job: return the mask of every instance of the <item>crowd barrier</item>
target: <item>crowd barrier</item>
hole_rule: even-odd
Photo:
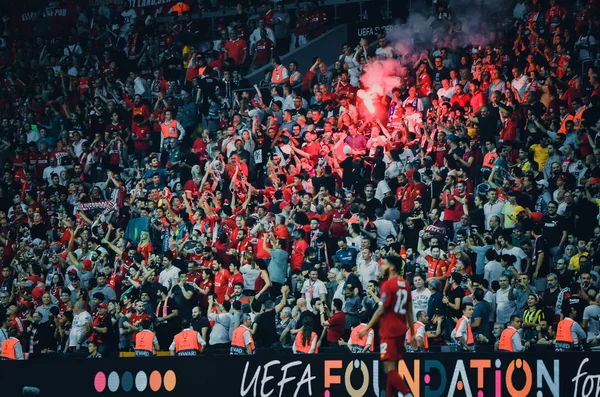
[[[64,395],[96,396],[240,396],[244,397],[319,396],[385,396],[385,376],[377,354],[346,354],[292,355],[266,351],[253,356],[206,355],[198,357],[174,357],[121,359],[117,358],[54,361],[38,360],[16,362],[0,361],[0,382],[3,396],[36,395],[45,396]],[[405,378],[415,397],[466,396],[510,396],[514,397],[531,396],[597,396],[600,392],[600,361],[596,353],[501,354],[495,353],[458,354],[454,353],[408,354],[399,364],[399,373]]]

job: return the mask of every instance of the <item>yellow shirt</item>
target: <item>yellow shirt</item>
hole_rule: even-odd
[[[539,144],[535,144],[530,147],[530,148],[534,153],[534,161],[539,164],[538,165],[538,171],[540,171],[544,168],[549,157],[548,151],[548,147],[544,148]]]

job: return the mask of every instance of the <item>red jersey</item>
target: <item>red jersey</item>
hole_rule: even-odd
[[[382,285],[380,296],[381,301],[385,310],[380,322],[379,334],[381,338],[390,338],[399,337],[405,335],[408,329],[407,312],[407,306],[412,303],[411,290],[408,282],[398,275],[397,277],[389,279]]]
[[[136,150],[147,150],[150,146],[149,138],[151,133],[150,126],[147,124],[143,124],[139,125],[133,122],[132,127],[132,134],[134,137],[134,146]]]
[[[256,64],[259,66],[266,65],[270,61],[271,57],[271,53],[274,47],[274,45],[272,41],[268,39],[262,39],[256,42]]]
[[[226,268],[214,274],[214,291],[217,296],[217,300],[219,304],[223,303],[227,289],[228,283],[229,278],[231,277],[230,273]]]
[[[304,254],[305,250],[309,247],[308,243],[303,239],[299,240],[294,240],[292,247],[292,251],[290,257],[290,265],[292,271],[296,269],[300,271],[302,263],[304,259]]]
[[[236,283],[242,283],[243,285],[244,280],[243,276],[241,273],[237,273],[230,276],[228,280],[227,291],[227,295],[231,297],[232,296],[233,296],[234,291],[234,287]]]

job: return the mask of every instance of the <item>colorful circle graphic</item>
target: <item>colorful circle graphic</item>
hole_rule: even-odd
[[[149,379],[150,389],[155,392],[157,391],[161,388],[162,382],[162,377],[159,371],[155,369],[151,374]]]
[[[106,387],[106,377],[104,373],[100,371],[96,375],[94,379],[94,386],[97,392],[100,393],[104,391]]]
[[[108,385],[108,389],[112,392],[116,392],[118,389],[120,384],[120,380],[119,375],[117,372],[114,371],[109,374],[107,383]]]
[[[163,382],[164,384],[165,389],[169,392],[173,390],[176,386],[176,374],[171,370],[170,370],[165,373]]]
[[[140,392],[146,391],[145,390],[148,385],[148,378],[145,372],[143,371],[139,371],[136,375],[135,379],[135,383],[136,389]]]
[[[128,392],[132,389],[133,385],[133,375],[128,371],[123,374],[121,381],[123,391]]]

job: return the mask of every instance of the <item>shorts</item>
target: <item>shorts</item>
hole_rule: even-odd
[[[402,352],[405,341],[405,335],[400,336],[387,338],[381,338],[380,343],[380,361],[399,361],[404,357]]]

